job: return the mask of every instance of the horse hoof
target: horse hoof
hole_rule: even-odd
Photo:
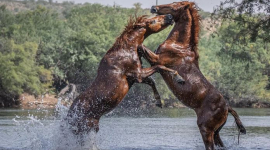
[[[156,106],[160,108],[162,108],[162,103],[156,103]]]
[[[178,83],[182,85],[186,84],[185,83],[185,81],[183,80],[177,80],[177,84]]]
[[[185,84],[185,81],[180,75],[176,75],[175,77],[175,81],[180,84],[183,85]]]
[[[243,126],[240,130],[241,133],[246,134],[246,130]]]

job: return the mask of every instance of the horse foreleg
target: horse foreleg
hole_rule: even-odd
[[[184,84],[184,79],[179,75],[177,71],[170,69],[164,66],[160,65],[153,66],[153,65],[158,64],[159,64],[159,55],[156,54],[149,49],[145,47],[142,45],[138,46],[139,57],[140,56],[141,58],[141,56],[145,58],[154,68],[154,69],[158,68],[157,69],[168,71],[170,72],[172,76],[175,81],[181,84]]]
[[[144,79],[143,78],[142,83],[144,83],[151,86],[152,89],[154,93],[154,96],[156,100],[156,106],[160,107],[161,109],[162,107],[161,98],[159,93],[156,87],[154,79],[152,77],[148,77]]]
[[[158,63],[159,59],[159,55],[156,54],[146,47],[142,45],[140,45],[139,47],[138,45],[138,50],[139,54],[143,57],[152,65],[154,65]]]
[[[139,77],[141,77],[142,80],[150,76],[158,71],[162,70],[164,71],[168,71],[171,75],[173,79],[177,82],[181,84],[184,84],[185,81],[184,80],[178,73],[178,72],[174,70],[161,65],[157,65],[153,66],[149,68],[145,68],[141,69],[140,74],[139,72]],[[141,79],[137,80],[139,81]]]

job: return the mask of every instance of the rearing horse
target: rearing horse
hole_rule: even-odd
[[[161,65],[157,65],[150,68],[142,68],[142,66],[139,54],[137,50],[138,45],[141,45],[145,38],[152,34],[160,31],[171,25],[173,21],[171,15],[164,15],[148,19],[143,16],[135,19],[136,20],[131,19],[122,34],[117,38],[115,43],[104,56],[99,65],[97,76],[89,88],[76,98],[70,108],[67,119],[69,124],[73,127],[75,134],[82,134],[90,132],[92,130],[98,133],[99,127],[99,121],[101,116],[115,108],[120,103],[135,82],[150,84],[152,87],[154,83],[149,77],[154,73],[161,70],[169,73],[175,82],[183,81],[177,72]]]
[[[167,72],[161,71],[160,73],[168,86],[176,97],[184,104],[195,111],[197,115],[197,124],[200,130],[205,146],[207,150],[214,150],[214,144],[221,147],[225,147],[219,136],[219,132],[227,120],[228,113],[231,113],[234,117],[237,125],[241,133],[247,133],[237,114],[229,105],[218,90],[214,88],[214,86],[210,84],[201,72],[199,68],[199,56],[198,52],[199,32],[199,16],[194,3],[185,1],[183,2],[175,2],[171,4],[154,6],[151,8],[151,12],[160,15],[170,14],[173,16],[175,23],[174,27],[167,38],[158,48],[155,53],[143,46],[139,47],[143,52],[145,59],[152,65],[163,65],[174,70],[177,70],[180,75],[184,78],[186,84],[180,85],[175,83]]]

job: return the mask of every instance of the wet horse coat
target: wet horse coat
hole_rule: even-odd
[[[237,114],[229,105],[218,90],[214,88],[214,86],[210,84],[201,72],[199,68],[199,55],[198,51],[199,33],[199,16],[194,3],[185,1],[186,2],[176,2],[171,4],[154,6],[151,8],[151,12],[159,15],[170,14],[174,17],[175,25],[168,37],[158,48],[155,53],[143,46],[140,46],[141,51],[143,51],[144,56],[151,65],[163,65],[174,70],[177,70],[179,74],[186,80],[184,85],[175,84],[167,72],[161,71],[160,73],[168,86],[176,97],[184,104],[195,111],[197,115],[197,124],[200,130],[205,146],[207,150],[214,150],[214,144],[221,147],[225,147],[219,136],[219,132],[227,120],[228,113],[231,113],[234,117],[240,132],[244,133],[246,132]]]
[[[170,15],[158,16],[147,20],[145,17],[140,17],[135,20],[131,19],[124,31],[117,39],[113,46],[104,56],[99,65],[97,76],[90,87],[76,98],[70,108],[67,119],[76,134],[82,134],[87,133],[92,130],[98,132],[99,128],[99,120],[102,115],[110,111],[120,103],[131,87],[135,82],[144,83],[154,86],[154,82],[148,77],[158,71],[162,70],[169,73],[177,81],[181,80],[181,78],[176,71],[173,70],[160,65],[157,65],[150,68],[143,68],[137,50],[138,45],[142,44],[145,38],[151,34],[162,30],[172,23],[172,16]]]

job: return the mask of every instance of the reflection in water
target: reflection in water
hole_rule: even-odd
[[[97,136],[97,143],[100,148],[106,150],[180,150],[193,149],[197,150],[204,149],[200,134],[196,124],[196,116],[193,110],[185,109],[157,109],[144,111],[140,110],[135,110],[126,112],[118,109],[101,119],[100,126],[100,131]],[[0,149],[14,150],[29,149],[37,150],[60,149],[84,149],[79,147],[74,148],[75,144],[72,135],[60,130],[61,118],[65,116],[67,108],[61,108],[60,114],[53,110],[17,110],[13,109],[4,110],[0,110]],[[259,149],[265,150],[270,148],[270,109],[237,109],[247,130],[247,135],[240,136],[240,145],[237,144],[238,132],[232,119],[231,115],[225,126],[221,131],[221,137],[228,148],[233,150],[238,149],[242,150]],[[89,146],[87,144],[85,148]]]

